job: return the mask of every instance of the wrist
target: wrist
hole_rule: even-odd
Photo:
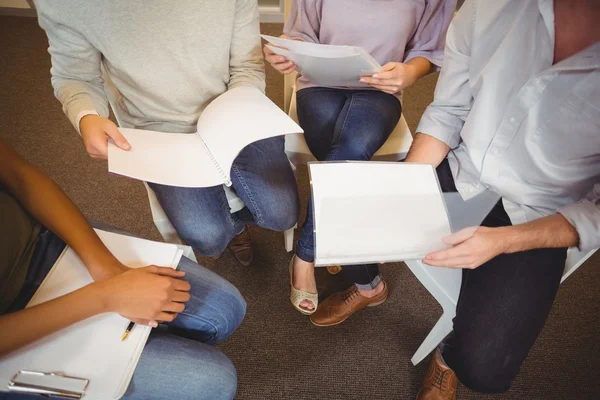
[[[498,244],[500,247],[501,253],[514,253],[519,252],[525,250],[523,246],[524,242],[520,235],[519,228],[515,226],[505,226],[496,228],[503,236],[498,240]]]
[[[85,298],[90,300],[84,302],[91,307],[90,316],[101,314],[114,311],[110,299],[108,286],[101,282],[94,282],[80,289],[83,293]]]

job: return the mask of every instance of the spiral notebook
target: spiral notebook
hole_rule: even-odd
[[[207,187],[221,185],[231,186],[230,172],[233,162],[243,148],[256,141],[282,135],[304,133],[301,128],[257,88],[245,86],[232,89],[219,96],[206,107],[199,118],[196,134],[167,133],[135,129],[119,128],[132,147],[130,151],[120,150],[111,140],[109,143],[108,158],[109,171],[118,174],[145,181],[166,185],[184,187]]]
[[[360,47],[351,46],[325,45],[275,37],[267,35],[260,35],[269,42],[267,46],[276,54],[281,55],[294,62],[297,70],[301,75],[317,85],[332,87],[364,87],[369,86],[360,82],[360,77],[369,76],[380,71],[382,67],[370,54]]]
[[[27,373],[29,386],[44,386],[40,382],[46,382],[49,375],[56,373],[89,381],[82,398],[86,400],[108,400],[119,399],[126,391],[150,332],[150,327],[137,325],[133,329],[126,341],[120,340],[130,321],[116,313],[106,313],[84,320],[37,341],[0,359],[0,390],[6,390],[15,376],[20,371],[36,371]],[[155,242],[103,231],[96,230],[100,238],[111,252],[124,264],[133,268],[154,264],[176,268],[183,253],[176,245]],[[61,296],[91,283],[92,279],[83,263],[72,249],[67,248],[63,253],[45,279],[27,306],[30,307]]]

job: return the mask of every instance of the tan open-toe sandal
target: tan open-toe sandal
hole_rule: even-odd
[[[309,315],[313,314],[316,310],[318,306],[318,293],[312,293],[301,290],[295,288],[293,284],[293,266],[295,255],[291,259],[289,266],[290,278],[290,300],[293,306],[300,312],[305,315]],[[314,310],[309,310],[302,307],[300,305],[303,300],[308,300],[314,304]]]

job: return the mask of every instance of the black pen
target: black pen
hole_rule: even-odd
[[[130,322],[127,328],[122,337],[122,341],[124,341],[126,339],[133,328],[135,324],[134,322]]]

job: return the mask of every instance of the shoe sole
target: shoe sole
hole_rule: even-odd
[[[310,320],[313,325],[320,327],[329,327],[338,325],[342,323],[346,320],[356,312],[361,310],[357,310],[347,315],[344,319],[334,323],[328,324],[321,324],[315,323],[312,319],[312,317]],[[369,304],[364,308],[373,307],[383,304],[386,300],[387,300],[388,296],[385,297],[385,298],[377,302]]]

